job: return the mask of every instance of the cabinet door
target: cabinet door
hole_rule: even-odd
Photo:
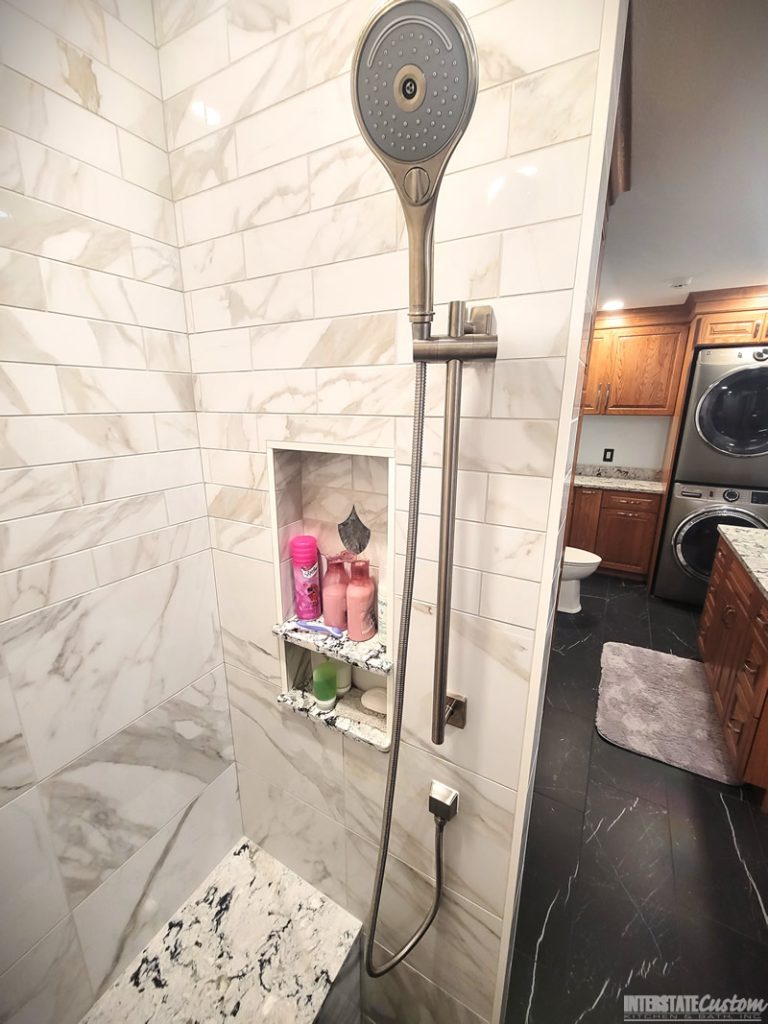
[[[761,339],[764,323],[766,319],[766,314],[759,312],[733,312],[706,315],[702,317],[697,343],[701,345],[732,344],[748,344]]]
[[[678,325],[618,329],[613,331],[613,362],[604,409],[607,414],[672,415],[674,411],[685,343],[685,331]]]
[[[569,546],[592,552],[596,551],[595,545],[602,498],[601,491],[591,489],[576,487],[574,493],[572,515],[567,542]]]
[[[725,577],[719,589],[719,598],[715,610],[717,629],[717,646],[713,648],[709,669],[710,679],[714,701],[719,717],[725,723],[732,699],[737,672],[745,654],[744,650],[749,638],[750,623],[749,610],[744,604],[740,596],[732,586],[729,579]]]
[[[600,414],[604,407],[608,384],[610,379],[612,360],[612,332],[607,330],[593,332],[589,353],[582,399],[582,414],[587,415],[593,415]]]
[[[655,514],[644,512],[625,511],[611,508],[602,508],[599,520],[595,552],[601,556],[603,568],[637,574],[646,574],[648,570],[653,546],[657,518]]]

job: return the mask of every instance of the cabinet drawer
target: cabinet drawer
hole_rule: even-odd
[[[760,594],[748,573],[737,559],[733,558],[727,566],[727,573],[730,583],[737,595],[747,608],[747,614],[751,615],[758,610]]]
[[[746,650],[737,672],[736,682],[743,695],[742,699],[744,704],[751,712],[754,717],[758,717],[762,711],[768,687],[768,646],[758,630],[753,627]]]
[[[737,768],[739,775],[743,776],[751,751],[753,742],[758,726],[758,719],[753,715],[749,696],[737,680],[724,721],[724,734],[726,742]]]
[[[624,492],[610,491],[604,493],[602,507],[622,511],[628,511],[657,512],[660,504],[660,495],[635,492]]]

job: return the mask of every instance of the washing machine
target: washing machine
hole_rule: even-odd
[[[680,481],[704,481],[714,486],[744,488],[768,488],[768,346],[700,348],[694,354],[691,383],[674,478]]]
[[[729,525],[760,529],[768,529],[768,490],[756,490],[733,487],[714,487],[699,484],[675,483],[672,490],[665,528],[653,590],[654,596],[695,604],[703,604],[719,537],[718,526]]]

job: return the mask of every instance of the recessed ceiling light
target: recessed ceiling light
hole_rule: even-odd
[[[615,311],[620,310],[624,308],[624,304],[623,300],[619,299],[612,299],[603,303],[601,309],[604,311]]]

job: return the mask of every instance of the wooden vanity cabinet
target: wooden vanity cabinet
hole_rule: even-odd
[[[616,491],[577,486],[574,490],[573,507],[567,542],[570,546],[597,553],[602,559],[600,570],[639,577],[647,575],[649,568],[660,505],[660,495],[646,492]]]
[[[763,788],[768,788],[768,609],[768,602],[727,544],[720,539],[700,624],[699,649],[709,681],[716,710],[721,721],[726,744],[736,770],[743,780]],[[768,811],[768,795],[762,808]]]

